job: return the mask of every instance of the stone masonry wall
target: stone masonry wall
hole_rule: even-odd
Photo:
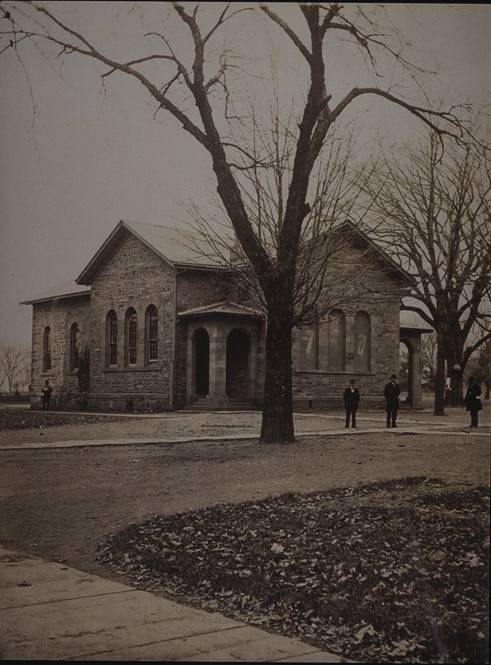
[[[328,281],[337,270],[338,275],[345,275],[347,281],[353,274],[353,268],[356,268],[358,284],[354,283],[347,302],[334,305],[342,310],[346,321],[346,363],[344,371],[332,372],[327,369],[327,322],[321,322],[317,330],[307,331],[294,331],[294,404],[297,409],[332,407],[343,408],[342,395],[351,378],[358,380],[361,396],[361,408],[379,407],[384,404],[383,388],[391,373],[398,373],[399,361],[399,317],[401,290],[401,283],[386,274],[380,264],[355,247],[345,247],[337,253]],[[370,371],[364,372],[354,371],[354,326],[355,314],[360,311],[368,312],[371,323],[371,348]],[[315,353],[305,341],[307,336],[317,345]],[[335,287],[329,294],[329,302],[336,303]],[[338,279],[339,288],[345,288],[343,281]],[[360,293],[356,298],[357,287]]]
[[[41,390],[48,379],[53,389],[51,407],[70,408],[71,404],[65,403],[64,395],[78,389],[77,371],[69,372],[69,337],[71,325],[76,322],[79,328],[80,349],[89,342],[90,311],[90,299],[88,295],[65,299],[59,299],[33,305],[32,348],[31,371],[31,408],[41,408]],[[43,372],[43,337],[46,326],[50,326],[51,350],[51,369]]]
[[[164,410],[172,408],[175,302],[175,270],[138,239],[128,232],[91,284],[91,351],[89,408],[117,410]],[[144,344],[145,312],[150,304],[157,306],[158,313],[158,361],[145,365]],[[137,311],[137,364],[133,367],[125,367],[125,314],[131,306]],[[117,366],[109,368],[107,360],[106,335],[106,316],[111,309],[117,313],[118,327],[118,349]]]

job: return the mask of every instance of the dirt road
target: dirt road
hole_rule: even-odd
[[[472,437],[466,434],[447,436],[383,434],[368,433],[358,436],[305,438],[290,446],[262,446],[250,441],[170,444],[54,450],[0,450],[0,542],[7,547],[53,559],[63,559],[73,566],[99,573],[103,570],[94,560],[97,543],[105,534],[153,514],[169,514],[215,503],[255,499],[288,491],[310,491],[415,475],[437,477],[459,484],[487,484],[489,480],[489,440],[485,437]]]

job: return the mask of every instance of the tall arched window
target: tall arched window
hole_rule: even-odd
[[[51,370],[52,365],[51,360],[51,343],[50,326],[45,326],[43,333],[43,347],[42,364],[44,372]]]
[[[346,335],[346,322],[344,314],[341,310],[333,310],[329,313],[328,320],[328,370],[333,371],[344,371],[345,367]]]
[[[126,366],[133,366],[137,364],[137,315],[134,308],[129,308],[126,313],[126,324],[125,347],[125,362]]]
[[[151,305],[146,309],[145,320],[145,363],[147,364],[158,360],[158,311],[155,305]]]
[[[73,322],[70,328],[69,343],[69,368],[71,372],[79,368],[79,330],[78,326],[76,322]]]
[[[292,352],[295,370],[302,371],[306,371],[318,369],[319,365],[319,325],[301,325],[294,328],[293,333],[293,348]]]
[[[107,315],[106,320],[106,362],[107,366],[117,366],[118,341],[118,334],[117,315],[114,310],[110,310]]]
[[[369,313],[361,311],[355,315],[354,330],[354,371],[369,372],[371,361],[371,323]]]

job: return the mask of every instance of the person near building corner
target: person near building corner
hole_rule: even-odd
[[[349,428],[351,419],[351,427],[356,429],[356,415],[360,399],[360,395],[359,390],[356,385],[356,381],[352,378],[350,381],[350,385],[345,389],[343,398],[346,414],[345,428]]]
[[[396,423],[399,406],[400,385],[397,381],[397,377],[394,373],[384,388],[384,394],[386,405],[386,427],[397,427]]]
[[[470,412],[471,418],[470,427],[478,427],[478,413],[482,408],[482,402],[480,397],[481,393],[481,385],[472,377],[469,378],[468,386],[464,400],[466,411]]]
[[[50,381],[46,379],[44,387],[42,389],[42,407],[43,411],[48,411],[49,409],[51,395],[52,391],[52,388],[49,382]]]

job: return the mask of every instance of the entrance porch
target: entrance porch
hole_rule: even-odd
[[[205,409],[249,408],[255,406],[258,387],[258,370],[263,319],[262,314],[252,309],[228,301],[181,312],[178,317],[187,322],[186,331],[186,406],[193,406]]]
[[[407,316],[408,312],[404,312],[405,316],[400,327],[400,343],[404,345],[407,349],[407,356],[408,360],[407,375],[408,383],[406,405],[415,408],[422,408],[422,379],[421,356],[421,338],[422,334],[433,332],[430,328],[421,326],[414,322]]]

